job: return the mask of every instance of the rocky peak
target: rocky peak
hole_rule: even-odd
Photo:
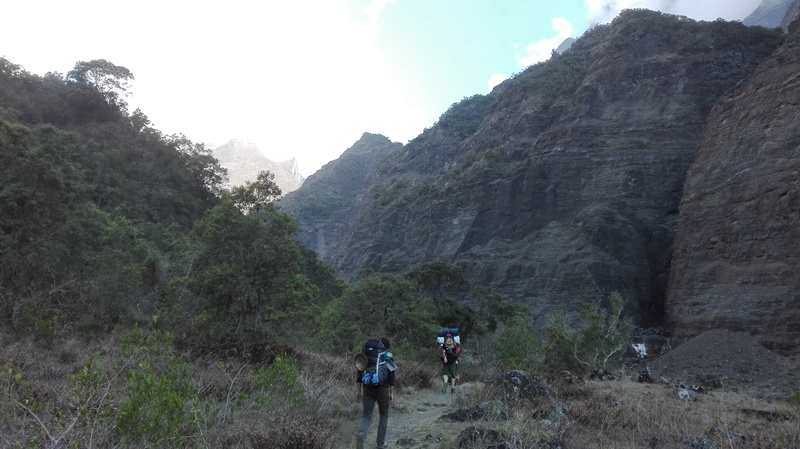
[[[555,53],[560,55],[561,54],[565,51],[569,49],[575,41],[575,39],[570,37],[568,38],[567,38],[555,49]]]
[[[259,172],[268,171],[275,175],[274,181],[284,194],[297,190],[304,183],[304,177],[300,174],[297,160],[293,158],[286,161],[276,162],[266,158],[254,143],[237,140],[232,140],[223,145],[215,148],[212,153],[219,161],[221,166],[228,170],[229,179],[228,186],[241,186],[256,180]]]

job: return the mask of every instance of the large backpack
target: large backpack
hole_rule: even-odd
[[[443,346],[445,342],[446,337],[452,337],[456,346],[460,346],[461,343],[459,333],[459,328],[445,328],[437,331],[437,336],[436,341],[439,346]]]
[[[380,339],[370,339],[364,344],[362,353],[367,357],[367,365],[362,376],[362,384],[369,386],[380,386],[385,384],[389,375],[390,363],[386,363],[390,356],[384,345]]]
[[[460,343],[459,328],[445,328],[437,331],[437,338],[436,340],[438,345],[447,357],[448,363],[451,363],[459,357],[460,353]],[[445,342],[447,338],[452,338],[455,344],[453,348],[445,348]]]

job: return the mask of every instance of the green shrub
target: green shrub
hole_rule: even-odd
[[[76,405],[73,411],[75,415],[65,414],[58,415],[62,421],[62,427],[67,429],[72,428],[72,441],[83,440],[95,441],[100,446],[113,443],[105,439],[114,434],[108,430],[115,426],[114,394],[111,387],[111,381],[101,366],[101,359],[98,354],[90,356],[82,368],[69,376],[68,390],[72,395],[72,399]]]
[[[542,342],[537,337],[534,329],[525,316],[516,316],[511,318],[497,336],[492,345],[496,358],[501,368],[506,369],[520,369],[535,372],[539,371],[542,359]]]
[[[409,180],[402,178],[393,178],[390,182],[377,185],[374,189],[373,196],[376,202],[382,206],[387,206],[403,199],[409,192],[412,186]]]
[[[183,447],[188,445],[187,436],[193,434],[196,427],[190,405],[197,395],[191,384],[191,379],[185,362],[172,354],[171,348],[172,336],[168,334],[153,333],[144,338],[139,329],[134,329],[123,342],[123,350],[130,353],[133,360],[140,360],[138,367],[130,371],[127,378],[128,386],[128,397],[118,404],[117,431],[130,445]],[[137,339],[140,344],[132,345]]]
[[[257,370],[253,377],[253,387],[260,392],[256,395],[256,402],[265,405],[269,397],[279,396],[286,400],[291,404],[297,406],[303,406],[305,402],[304,400],[305,388],[299,383],[300,373],[296,359],[284,356],[277,356],[271,365],[267,368],[262,367]]]
[[[545,329],[547,337],[544,347],[544,367],[551,372],[559,372],[563,370],[571,370],[579,374],[585,374],[600,370],[607,371],[622,358],[633,327],[621,317],[624,306],[624,300],[618,292],[612,292],[609,297],[610,307],[605,309],[598,304],[586,303],[583,311],[575,320],[562,311],[550,316],[551,322]]]

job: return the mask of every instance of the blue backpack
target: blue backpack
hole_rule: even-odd
[[[395,366],[392,360],[392,355],[386,349],[380,339],[370,339],[364,344],[362,353],[367,357],[368,362],[361,379],[363,384],[369,386],[380,386],[385,384],[390,371],[394,371]]]

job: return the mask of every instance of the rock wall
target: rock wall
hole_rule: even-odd
[[[352,232],[352,217],[357,214],[358,208],[379,164],[394,152],[402,148],[401,144],[392,142],[383,135],[364,133],[360,139],[338,159],[327,164],[308,178],[300,189],[287,194],[278,202],[279,208],[299,219],[301,227],[297,237],[300,242],[307,247],[313,249],[321,260],[329,261],[342,245],[342,239]]]
[[[800,21],[796,20],[791,24],[789,38],[775,54],[761,65],[751,78],[719,103],[713,110],[695,161],[689,171],[682,201],[666,310],[678,344],[709,329],[722,328],[757,335],[765,346],[785,353],[797,351],[800,346],[800,229],[800,85]]]
[[[304,234],[325,235],[325,241],[305,239],[347,281],[356,281],[364,268],[401,274],[425,262],[442,261],[457,265],[473,285],[481,285],[530,308],[534,317],[541,320],[554,308],[578,309],[584,301],[602,301],[615,289],[627,300],[627,313],[643,324],[661,324],[684,180],[703,133],[709,111],[720,97],[745,80],[781,41],[775,32],[727,22],[699,22],[646,10],[628,10],[608,25],[597,27],[575,41],[569,50],[502,83],[489,96],[474,96],[453,106],[431,127],[376,166],[364,192],[347,205],[347,213],[301,219]]]

